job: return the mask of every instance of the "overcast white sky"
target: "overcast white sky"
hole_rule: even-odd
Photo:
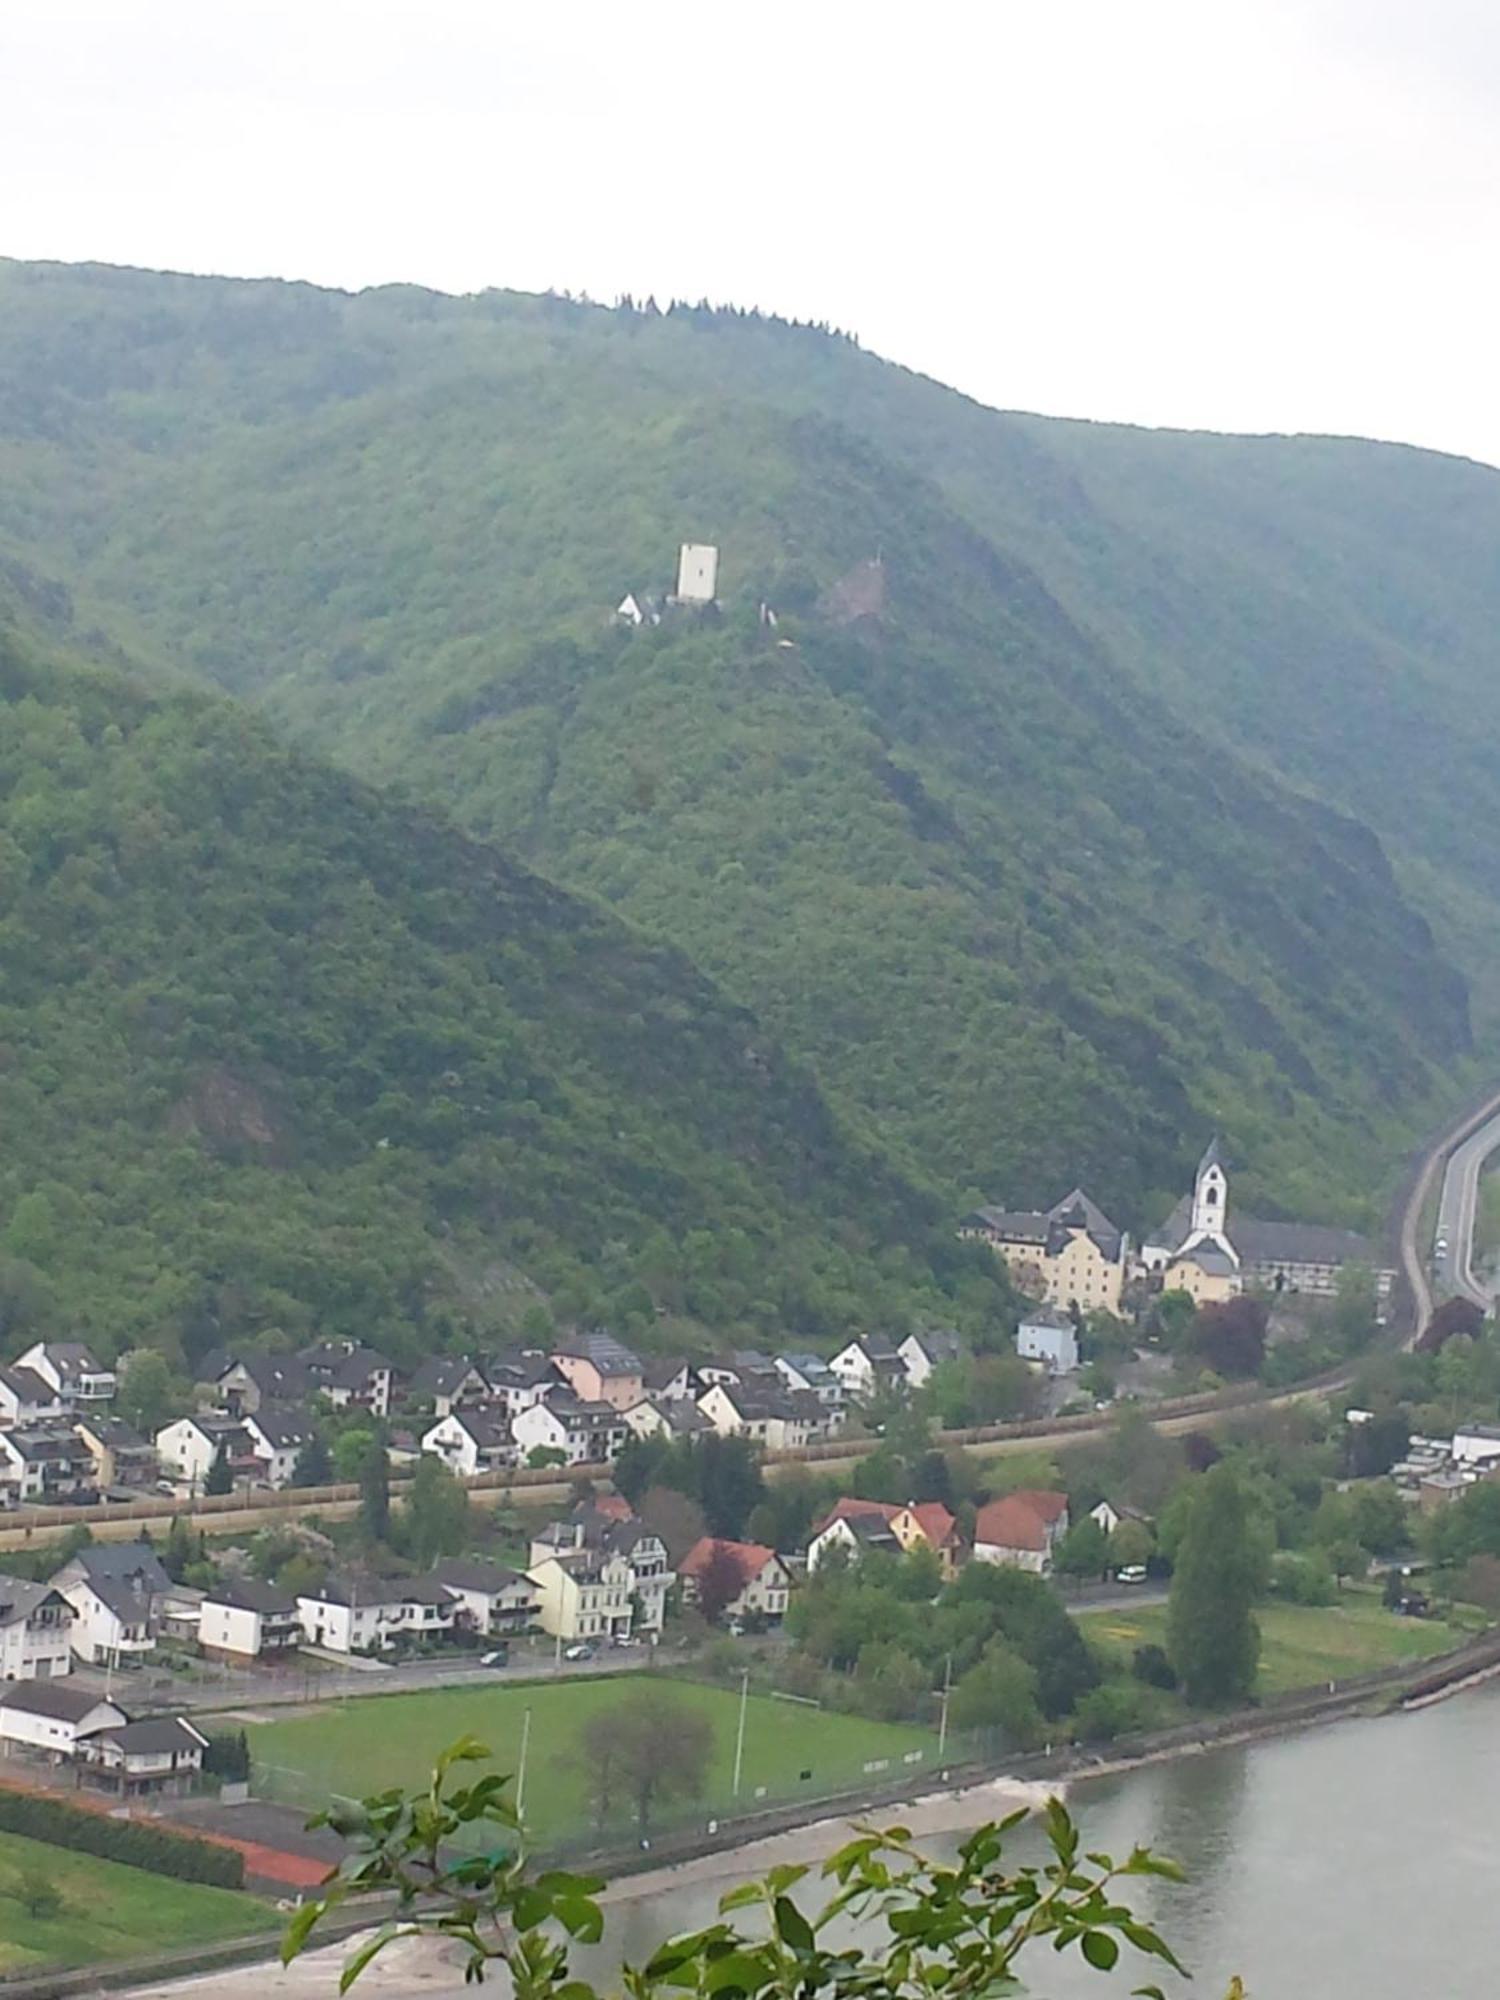
[[[892,6],[877,0],[409,0],[0,0],[0,254],[309,279],[350,288],[400,278],[460,292],[492,285],[733,300],[844,325],[877,350],[1004,407],[1224,429],[1346,431],[1436,446],[1499,462],[1500,7],[1492,0],[983,0]]]

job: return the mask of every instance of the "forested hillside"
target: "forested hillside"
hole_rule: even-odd
[[[903,1328],[922,1313],[981,1326],[1008,1304],[988,1256],[953,1245],[942,1209],[832,1115],[809,1077],[672,949],[648,946],[613,919],[445,826],[277,743],[266,724],[216,697],[142,694],[111,675],[61,669],[0,628],[0,1339],[81,1330],[108,1352],[144,1337],[188,1356],[251,1329],[356,1333],[407,1358],[474,1325],[481,1335],[602,1314],[632,1338],[694,1340],[696,1328],[825,1338],[871,1321]]]
[[[621,312],[500,293],[455,301],[403,287],[368,293],[0,264],[0,554],[35,607],[83,643],[219,682],[368,775],[398,780],[683,948],[809,1062],[832,1095],[948,1188],[1040,1201],[1081,1176],[1130,1223],[1176,1192],[1210,1125],[1224,1128],[1256,1203],[1352,1220],[1470,1042],[1464,973],[1489,979],[1495,906],[1473,808],[1499,783],[1500,702],[1482,671],[1499,602],[1500,480],[1471,466],[1353,444],[1156,437],[996,415],[825,335],[731,314]],[[677,619],[633,638],[608,623],[626,588],[663,588],[683,536],[722,544],[722,620]],[[1469,706],[1464,762],[1446,762],[1442,740]],[[1439,913],[1436,946],[1415,898]]]

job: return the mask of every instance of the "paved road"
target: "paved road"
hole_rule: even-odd
[[[1439,1286],[1487,1309],[1495,1297],[1495,1286],[1477,1279],[1473,1267],[1473,1240],[1478,1210],[1480,1181],[1485,1161],[1500,1147],[1500,1112],[1486,1120],[1451,1152],[1445,1169],[1434,1242],[1445,1247],[1434,1252],[1434,1268]]]

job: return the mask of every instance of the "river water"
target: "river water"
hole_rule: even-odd
[[[1067,1966],[1045,1950],[1030,1965],[1029,1989],[1053,2000],[1104,2000],[1154,1978],[1171,1994],[1221,2000],[1231,1973],[1241,1973],[1251,2000],[1429,2000],[1500,1993],[1500,1683],[1493,1683],[1411,1715],[1328,1725],[1299,1735],[1193,1756],[1074,1786],[1069,1801],[1082,1822],[1086,1845],[1120,1853],[1139,1840],[1182,1862],[1191,1872],[1187,1886],[1151,1882],[1135,1900],[1159,1924],[1195,1976],[1187,1987],[1137,1958],[1108,1978]],[[637,1961],[664,1935],[710,1921],[729,1876],[710,1881],[668,1881],[610,1909],[607,1946],[587,1969],[606,1979],[622,1958]]]

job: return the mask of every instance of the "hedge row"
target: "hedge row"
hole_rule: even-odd
[[[185,1881],[239,1890],[244,1885],[244,1858],[242,1852],[132,1821],[117,1819],[44,1796],[0,1788],[0,1829],[78,1852],[86,1853]]]

